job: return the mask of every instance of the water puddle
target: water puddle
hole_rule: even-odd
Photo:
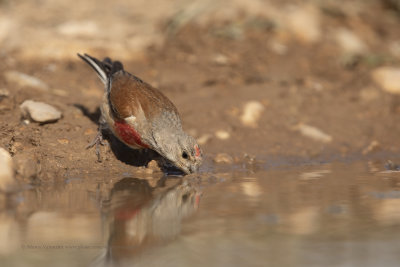
[[[0,212],[0,261],[3,266],[229,266],[398,266],[400,259],[400,172],[386,169],[384,162],[367,162],[337,163],[282,167],[269,169],[238,167],[234,170],[183,178],[174,177],[153,182],[133,177],[115,178],[113,182],[96,181],[90,182],[78,178],[69,178],[60,184],[30,188],[9,200],[10,209]]]

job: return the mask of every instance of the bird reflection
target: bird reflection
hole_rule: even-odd
[[[123,179],[116,183],[111,191],[110,198],[103,203],[106,224],[109,226],[108,231],[108,241],[107,248],[103,255],[97,258],[94,265],[101,265],[108,266],[113,265],[125,259],[131,258],[138,254],[147,248],[156,245],[161,245],[166,243],[179,235],[181,228],[181,221],[197,210],[200,200],[201,194],[194,182],[181,178],[174,186],[168,187],[162,186],[165,180],[161,180],[156,187],[151,187],[147,181],[141,179],[128,177]]]

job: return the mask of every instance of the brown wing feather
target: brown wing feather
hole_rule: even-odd
[[[150,120],[165,111],[172,112],[178,114],[178,111],[171,101],[163,94],[158,90],[146,83],[124,71],[119,71],[113,75],[109,98],[112,106],[117,116],[121,119],[131,116],[136,116],[139,108],[141,107],[146,115],[147,120]]]

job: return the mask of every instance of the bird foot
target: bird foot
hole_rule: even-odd
[[[93,148],[91,147],[96,146],[96,150],[95,150],[98,160],[98,162],[102,162],[100,152],[100,145],[104,146],[105,145],[103,137],[102,131],[99,129],[98,133],[92,141],[86,148],[86,149]]]

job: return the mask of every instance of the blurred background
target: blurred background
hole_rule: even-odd
[[[0,178],[0,189],[6,191],[17,183],[25,190],[13,196],[0,195],[0,261],[9,265],[26,266],[29,262],[41,266],[86,265],[102,251],[103,255],[96,264],[105,264],[108,252],[113,251],[122,258],[140,255],[137,265],[200,266],[375,266],[395,266],[399,262],[400,188],[399,165],[400,137],[400,0],[394,0],[186,0],[166,1],[144,0],[88,1],[42,0],[20,1],[0,0],[0,146],[9,154],[12,180]],[[118,155],[107,146],[101,147],[103,161],[98,164],[95,152],[84,148],[95,137],[103,86],[92,71],[75,54],[85,53],[98,58],[110,57],[123,62],[126,69],[163,92],[175,103],[182,117],[184,129],[197,139],[205,154],[205,162],[196,180],[184,185],[183,177],[160,182],[163,174],[155,164],[138,163],[129,151]],[[27,120],[19,106],[26,100],[40,101],[52,105],[62,114],[53,123],[39,123]],[[38,244],[64,245],[64,250],[25,247]],[[198,210],[186,224],[181,221]],[[124,246],[135,251],[117,251]],[[163,227],[164,220],[174,227]],[[0,169],[7,165],[0,159]]]

